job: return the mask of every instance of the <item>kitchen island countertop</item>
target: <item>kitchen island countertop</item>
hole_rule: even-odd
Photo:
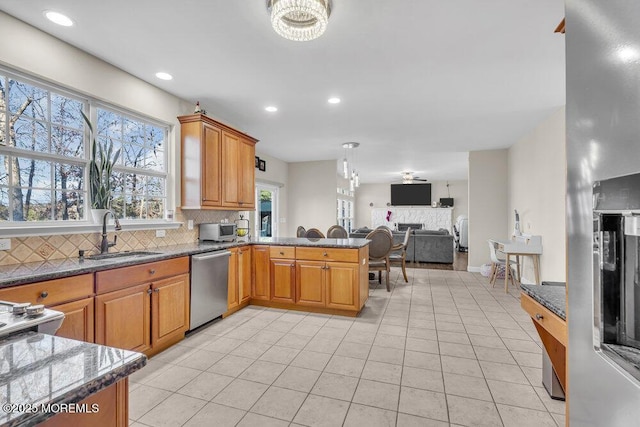
[[[125,378],[145,365],[147,357],[140,353],[33,332],[28,332],[0,339],[0,401],[3,405],[3,409],[0,413],[0,426],[34,425],[57,414],[36,410],[36,405],[57,404],[74,404],[95,393]]]
[[[543,306],[564,320],[566,320],[566,288],[563,286],[539,285],[530,285],[524,284],[520,286],[524,293],[528,295]]]

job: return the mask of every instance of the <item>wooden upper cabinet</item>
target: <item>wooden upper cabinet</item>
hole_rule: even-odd
[[[241,177],[238,166],[240,154],[239,146],[240,142],[238,137],[224,131],[222,141],[222,153],[223,165],[222,169],[223,197],[222,205],[227,206],[238,206],[240,202],[240,191],[242,188],[240,181]]]
[[[247,135],[201,114],[177,117],[181,124],[182,209],[239,209],[243,210],[255,208],[255,144],[259,141]]]
[[[221,184],[220,180],[221,168],[221,130],[205,123],[203,126],[204,137],[202,161],[203,169],[202,177],[203,181],[203,185],[201,185],[202,195],[202,205],[209,206],[220,206],[221,202]]]

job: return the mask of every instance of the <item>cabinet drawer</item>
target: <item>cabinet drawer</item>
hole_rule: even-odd
[[[118,268],[111,270],[103,271],[96,273],[96,293],[101,294],[128,287],[134,285],[153,281],[167,277],[182,274],[189,272],[189,257],[182,257],[173,259],[141,264],[128,267]]]
[[[565,321],[529,296],[523,293],[521,295],[521,307],[531,316],[532,320],[538,324],[562,344],[566,346],[567,344],[567,326]]]
[[[93,295],[93,274],[85,274],[83,275],[75,276],[41,282],[8,288],[0,290],[0,300],[15,302],[28,302],[32,304],[43,304],[46,306],[50,306],[87,297]]]
[[[358,263],[358,249],[346,249],[324,248],[296,247],[296,259],[307,260],[332,261],[353,262]]]
[[[289,259],[295,259],[296,249],[295,247],[277,246],[270,246],[270,258]]]

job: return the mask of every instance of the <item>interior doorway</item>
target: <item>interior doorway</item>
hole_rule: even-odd
[[[278,187],[266,184],[256,183],[256,207],[254,223],[255,225],[255,236],[262,237],[278,237],[277,220],[278,216],[277,212],[278,202]]]

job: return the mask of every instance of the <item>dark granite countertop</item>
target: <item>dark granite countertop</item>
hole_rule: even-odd
[[[257,244],[288,246],[315,247],[338,248],[360,248],[368,245],[370,241],[363,238],[349,238],[341,239],[319,238],[306,238],[278,237],[266,238],[262,237],[257,241],[251,243]]]
[[[105,388],[128,376],[146,364],[147,357],[140,353],[33,332],[27,332],[0,340],[0,400],[3,404],[30,405],[72,403],[77,403],[88,396]],[[14,411],[7,413],[4,407],[0,414],[0,426],[33,425],[55,415],[46,412]]]
[[[529,285],[523,284],[521,287],[522,291],[564,320],[566,320],[566,289],[564,286],[542,285]]]
[[[146,249],[155,254],[97,260],[93,260],[89,255],[83,259],[74,258],[0,266],[0,288],[49,280],[133,265],[202,253],[226,249],[234,247],[259,244],[270,245],[300,246],[342,248],[358,248],[366,246],[370,241],[363,239],[318,239],[296,238],[261,238],[257,241],[220,243],[212,242],[204,242],[160,247]]]

